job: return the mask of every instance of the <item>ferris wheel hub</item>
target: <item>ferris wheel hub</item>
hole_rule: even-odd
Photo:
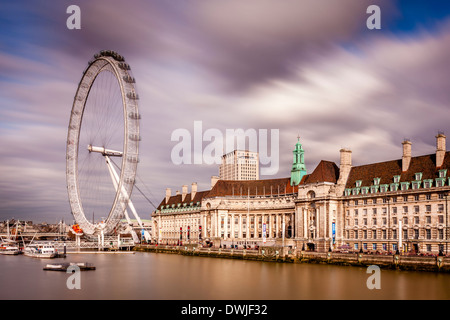
[[[120,157],[123,156],[123,152],[110,149],[107,149],[103,147],[100,147],[89,145],[88,144],[87,148],[89,151],[90,152],[95,152],[100,153],[104,156],[116,156]]]

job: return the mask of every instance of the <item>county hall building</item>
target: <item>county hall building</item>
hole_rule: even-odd
[[[239,248],[261,246],[287,246],[322,252],[330,250],[362,250],[366,252],[394,252],[398,250],[405,252],[428,253],[448,252],[448,209],[447,198],[450,187],[450,152],[446,152],[446,136],[440,132],[436,137],[436,150],[430,154],[412,157],[411,152],[412,143],[406,139],[403,143],[403,153],[400,159],[352,167],[352,151],[345,149],[340,149],[340,164],[322,160],[311,173],[307,174],[304,162],[304,151],[299,141],[295,146],[291,176],[286,178],[259,180],[225,180],[212,176],[210,190],[198,191],[196,183],[191,184],[191,191],[186,184],[173,196],[170,189],[166,189],[166,196],[152,214],[154,240],[162,244],[191,244],[200,243],[226,248],[235,247]]]

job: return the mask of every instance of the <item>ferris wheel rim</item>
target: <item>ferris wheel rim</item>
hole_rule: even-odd
[[[75,219],[86,234],[93,235],[100,232],[108,234],[112,232],[123,217],[134,185],[137,167],[139,146],[139,116],[136,90],[129,66],[123,57],[112,51],[106,50],[94,55],[94,60],[90,61],[82,76],[77,89],[72,107],[68,131],[66,154],[66,175],[70,206]],[[119,84],[123,108],[123,119],[124,123],[123,138],[122,166],[116,194],[105,223],[95,224],[88,221],[85,214],[80,193],[80,186],[78,182],[78,169],[81,126],[86,105],[91,89],[97,77],[106,70],[111,71]]]

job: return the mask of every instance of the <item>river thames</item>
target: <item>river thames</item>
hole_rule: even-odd
[[[147,253],[109,253],[68,253],[66,258],[50,259],[36,259],[24,256],[0,256],[1,271],[0,276],[0,299],[5,300],[75,300],[250,300],[335,300],[362,299],[367,300],[378,299],[401,300],[430,299],[450,299],[450,274],[423,272],[415,272],[388,270],[381,269],[380,276],[381,289],[368,289],[367,280],[370,276],[366,268],[332,265],[279,263],[186,256],[173,254]],[[96,266],[96,271],[81,271],[79,281],[80,289],[68,289],[67,282],[71,275],[64,272],[43,271],[45,264],[58,262],[90,262]]]

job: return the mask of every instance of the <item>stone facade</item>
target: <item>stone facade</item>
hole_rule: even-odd
[[[183,194],[171,196],[169,192],[153,214],[154,239],[162,244],[199,243],[221,247],[290,246],[294,248],[322,252],[330,250],[343,250],[373,252],[394,252],[398,249],[405,252],[428,253],[448,252],[448,209],[447,196],[450,189],[450,152],[445,152],[445,135],[438,134],[436,153],[417,157],[411,157],[411,142],[403,142],[403,154],[402,159],[360,166],[352,166],[352,151],[345,149],[340,150],[340,166],[328,161],[321,161],[311,174],[305,174],[297,185],[289,178],[248,181],[222,180],[214,179],[210,190],[197,192],[195,183],[190,194],[183,187]]]

